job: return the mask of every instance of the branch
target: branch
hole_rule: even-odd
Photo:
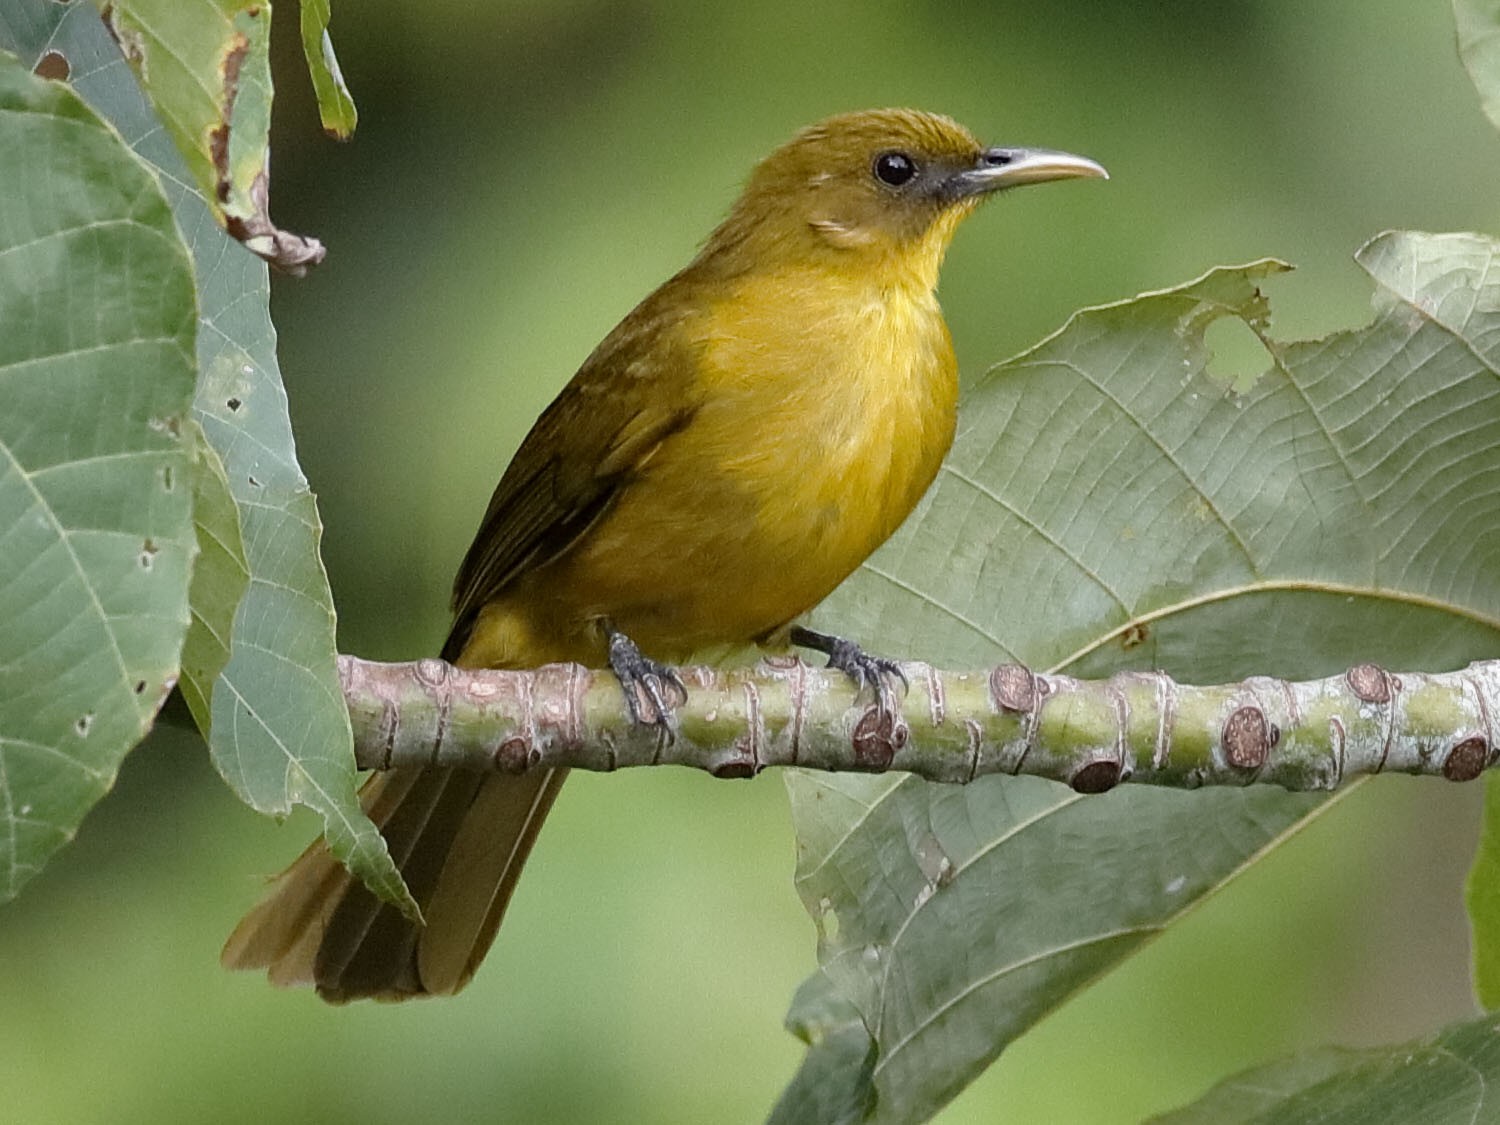
[[[1500,717],[1500,661],[1479,662],[1452,674],[1391,673],[1373,664],[1359,664],[1343,675],[1301,683],[1256,676],[1236,684],[1202,687],[1179,685],[1163,673],[1124,672],[1102,682],[1039,674],[1015,663],[972,672],[940,671],[920,662],[903,665],[911,686],[893,723],[842,675],[783,656],[744,669],[683,668],[689,699],[674,715],[675,737],[631,724],[615,677],[566,663],[527,671],[465,670],[434,659],[386,665],[340,655],[340,674],[354,729],[357,763],[367,770],[434,765],[510,772],[559,767],[606,771],[629,766],[675,764],[703,769],[719,777],[749,777],[769,766],[794,765],[831,771],[907,771],[935,781],[963,783],[988,773],[1031,774],[1065,782],[1080,792],[1102,792],[1124,781],[1183,788],[1271,782],[1292,790],[1334,789],[1352,775],[1399,772],[1473,780],[1500,758],[1492,717]]]

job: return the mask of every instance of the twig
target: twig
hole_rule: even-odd
[[[988,773],[1024,773],[1061,780],[1081,792],[1102,792],[1123,781],[1177,787],[1271,783],[1293,790],[1333,789],[1354,775],[1394,771],[1472,781],[1499,758],[1494,718],[1500,717],[1500,661],[1479,662],[1455,673],[1393,673],[1371,664],[1359,664],[1343,675],[1299,683],[1258,676],[1236,684],[1199,687],[1178,684],[1162,673],[1125,672],[1103,681],[1082,681],[1007,664],[985,671],[940,671],[920,662],[903,665],[910,686],[898,715],[883,714],[841,674],[774,657],[745,669],[683,668],[688,700],[674,715],[673,734],[630,723],[619,686],[610,674],[563,664],[525,671],[465,671],[435,659],[384,665],[341,655],[340,670],[361,768],[405,768],[430,765],[511,772],[556,767],[606,771],[629,766],[678,763],[725,777],[745,777],[777,765],[860,772],[907,771],[935,781],[962,783]]]

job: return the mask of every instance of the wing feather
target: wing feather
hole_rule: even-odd
[[[460,654],[483,606],[503,593],[521,574],[561,558],[606,511],[637,470],[670,435],[686,425],[697,409],[693,375],[698,356],[691,329],[692,316],[670,282],[635,309],[597,348],[533,426],[499,481],[477,534],[458,572],[453,591],[454,625],[441,655],[451,661]]]

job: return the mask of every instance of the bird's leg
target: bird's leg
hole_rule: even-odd
[[[909,686],[906,676],[897,661],[868,654],[853,641],[836,636],[817,632],[801,626],[793,626],[790,632],[791,644],[812,649],[828,656],[828,667],[842,671],[854,681],[858,689],[870,686],[874,689],[877,704],[881,711],[894,716],[898,710],[893,692],[893,680],[899,680],[904,690]]]
[[[671,711],[687,702],[687,690],[675,669],[645,656],[631,639],[611,626],[606,626],[609,663],[623,690],[628,710],[634,723],[669,729]],[[671,704],[666,698],[669,692],[677,697]],[[643,707],[643,697],[649,707]]]

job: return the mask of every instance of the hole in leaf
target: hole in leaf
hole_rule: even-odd
[[[90,729],[95,718],[94,713],[90,712],[80,717],[75,723],[75,730],[80,737],[86,737]]]
[[[162,478],[164,491],[171,492],[174,490],[174,474],[171,466],[164,466],[162,470]]]
[[[241,400],[236,397],[232,397],[227,400],[226,405],[231,412],[237,412],[242,404]]]
[[[140,695],[144,693],[147,685],[145,680],[139,680],[135,685],[134,690],[135,694]]]
[[[44,79],[59,81],[66,81],[70,74],[70,66],[65,56],[56,50],[48,50],[37,62],[33,68],[33,73]]]
[[[261,487],[261,482],[251,474],[247,479],[250,486],[257,488]]]
[[[816,920],[816,925],[823,941],[830,944],[837,941],[840,927],[838,917],[830,899],[823,897],[819,903],[819,914]]]
[[[1204,340],[1211,353],[1206,368],[1209,376],[1237,393],[1245,393],[1271,368],[1273,359],[1258,336],[1239,317],[1225,316],[1214,321],[1204,332]]]
[[[151,569],[156,554],[158,549],[153,540],[148,538],[143,541],[141,552],[139,556],[139,563],[142,568],[147,570]]]

